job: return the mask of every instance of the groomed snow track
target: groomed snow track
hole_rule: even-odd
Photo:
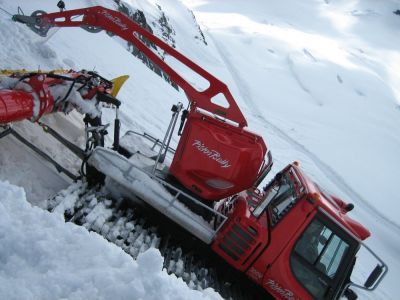
[[[109,241],[120,247],[134,259],[141,253],[151,247],[158,248],[164,258],[163,268],[184,280],[190,288],[199,290],[211,287],[221,294],[224,299],[242,300],[265,299],[272,299],[259,287],[251,282],[241,273],[233,269],[210,250],[209,246],[194,237],[153,209],[126,199],[115,200],[108,197],[102,188],[87,188],[87,183],[78,182],[73,184],[66,189],[61,191],[48,200],[48,210],[54,212],[63,214],[66,221],[85,227],[87,230],[96,232]]]

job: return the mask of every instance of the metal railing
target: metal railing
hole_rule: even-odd
[[[133,162],[113,151],[98,147],[93,152],[89,160],[90,164],[103,173],[124,186],[135,195],[151,206],[155,208],[175,222],[179,224],[198,238],[207,243],[211,243],[215,236],[227,220],[227,216],[212,208],[203,203],[194,197],[176,187],[170,183],[158,177],[153,173],[133,164]],[[140,181],[141,175],[145,175],[157,185],[148,187],[149,189],[145,191],[141,188],[137,188],[134,181]],[[194,207],[199,207],[206,211],[212,218],[214,223],[205,221],[202,216],[193,212]],[[179,197],[184,197],[187,204],[180,201]],[[162,193],[156,190],[161,187]]]

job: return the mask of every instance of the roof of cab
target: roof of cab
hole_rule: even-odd
[[[316,183],[305,174],[300,168],[298,163],[294,163],[289,166],[294,169],[306,190],[306,193],[310,194],[319,206],[360,240],[364,240],[370,236],[370,231],[365,227],[361,224],[352,218],[347,214],[348,210],[346,210],[347,203],[336,196],[328,192],[323,189]]]

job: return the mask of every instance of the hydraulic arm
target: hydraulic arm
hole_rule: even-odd
[[[192,110],[198,107],[212,113],[235,122],[241,127],[247,126],[247,122],[226,85],[182,54],[134,22],[123,14],[100,6],[86,8],[46,14],[44,11],[36,11],[31,16],[19,15],[14,15],[13,20],[26,24],[34,31],[40,35],[45,37],[50,28],[55,27],[81,27],[90,32],[94,33],[104,30],[118,36],[131,43],[141,51],[167,74],[169,75],[171,80],[173,81],[184,90],[191,104]],[[183,76],[179,74],[139,39],[137,35],[141,35],[194,72],[210,83],[209,87],[203,91],[199,91],[188,82]],[[226,108],[216,104],[211,101],[217,94],[222,94],[230,106]]]

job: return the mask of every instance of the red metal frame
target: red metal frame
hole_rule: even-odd
[[[191,103],[192,109],[198,107],[228,119],[237,123],[241,127],[247,126],[247,122],[235,101],[227,86],[222,82],[179,52],[137,24],[122,13],[99,6],[53,13],[36,16],[36,25],[44,28],[48,28],[53,26],[60,27],[81,27],[94,26],[115,34],[132,44],[146,55],[151,60],[170,76],[171,80],[173,81],[184,90]],[[195,88],[155,53],[150,49],[138,38],[138,33],[209,82],[210,86],[205,91],[199,91]],[[211,102],[212,98],[220,93],[224,95],[229,105],[228,109]]]
[[[33,113],[33,104],[34,102],[32,94],[27,92],[11,90],[7,89],[2,89],[4,90],[0,90],[0,124],[4,124],[12,122],[19,121],[32,117]]]
[[[45,114],[52,112],[54,108],[54,99],[49,89],[50,85],[61,84],[63,81],[59,79],[49,78],[44,74],[37,74],[24,79],[21,83],[19,88],[12,90],[0,90],[0,124],[19,121],[29,118],[37,120]],[[35,106],[39,106],[36,109]]]
[[[61,107],[64,103],[56,103],[49,87],[65,83],[65,80],[61,78],[54,78],[45,73],[31,74],[27,73],[25,78],[18,84],[16,88],[12,90],[8,89],[0,89],[0,124],[4,124],[21,121],[25,119],[31,119],[33,122],[39,120],[42,116],[56,111],[60,111],[63,107]],[[103,93],[108,93],[112,92],[101,85],[99,85],[81,92],[83,99],[92,99],[98,92]],[[80,72],[71,71],[64,73],[72,78],[70,79],[79,77],[79,76],[90,77],[90,75]],[[18,72],[10,76],[17,78],[21,78],[25,75]]]

